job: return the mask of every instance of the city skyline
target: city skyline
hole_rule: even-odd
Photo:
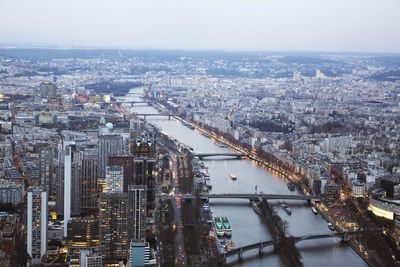
[[[130,0],[0,0],[0,267],[141,267],[148,266],[175,267],[274,266],[281,267],[400,266],[400,29],[400,0],[218,0],[152,0],[148,1]]]
[[[400,28],[396,27],[400,22],[396,12],[400,6],[399,2],[390,0],[365,2],[360,0],[348,1],[341,0],[333,2],[323,1],[317,2],[308,0],[296,1],[254,1],[250,3],[238,1],[196,2],[169,1],[135,2],[122,0],[110,2],[86,1],[82,3],[75,1],[37,1],[33,2],[23,1],[0,2],[0,44],[7,45],[66,47],[90,47],[132,49],[193,50],[254,51],[279,51],[356,52],[400,53]],[[22,3],[25,8],[21,10]]]

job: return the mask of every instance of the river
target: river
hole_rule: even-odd
[[[218,159],[216,160],[204,160],[205,164],[209,166],[213,193],[254,193],[256,184],[258,192],[282,194],[301,194],[297,192],[290,192],[284,179],[250,160],[240,160]],[[247,200],[210,200],[210,206],[214,216],[228,216],[232,229],[232,237],[236,247],[264,240],[272,239],[267,228],[262,222],[259,215],[254,212]],[[353,267],[362,266],[368,266],[351,248],[336,238],[313,240],[300,242],[296,245],[299,249],[304,266],[316,267],[325,266],[349,266]],[[278,202],[271,201],[281,218],[288,222],[288,232],[293,235],[301,235],[319,232],[325,233],[330,231],[325,220],[319,215],[314,215],[309,205],[302,201],[286,201],[292,211],[292,216],[287,215]],[[196,130],[192,130],[185,126],[180,121],[173,119],[169,120],[165,117],[147,117],[148,121],[158,126],[165,132],[181,142],[194,148],[196,153],[233,152],[226,148],[222,148],[218,146],[210,139],[202,135]],[[236,263],[237,257],[232,257],[228,262],[233,262],[235,266],[251,267],[264,266],[284,266],[278,254],[271,253],[272,247],[266,247],[263,252],[268,256],[257,257],[258,251],[244,253],[245,260],[240,263]],[[131,109],[138,113],[158,113],[156,109],[149,106],[138,105]],[[235,174],[238,178],[235,182],[228,178],[230,173]],[[139,93],[143,89],[132,89],[131,93]],[[126,96],[130,100],[138,100],[137,96]]]

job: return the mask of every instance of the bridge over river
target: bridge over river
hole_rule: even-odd
[[[275,250],[279,245],[279,240],[267,240],[250,244],[230,250],[221,254],[219,260],[219,264],[226,263],[227,258],[232,256],[237,255],[239,261],[243,260],[243,253],[253,250],[258,250],[260,256],[262,256],[264,247],[273,246]],[[311,233],[306,235],[293,237],[296,244],[297,243],[303,241],[320,239],[331,238],[341,238],[342,241],[347,241],[349,236],[356,235],[361,235],[367,232],[372,232],[369,230],[362,230],[358,231],[333,232],[321,233]]]
[[[247,199],[251,200],[258,199],[271,199],[292,200],[304,200],[308,201],[315,200],[320,200],[322,196],[316,195],[298,195],[276,194],[267,194],[261,193],[257,194],[253,193],[223,193],[219,194],[206,194],[200,195],[204,198],[213,199]]]
[[[238,159],[242,159],[247,154],[231,153],[195,153],[194,156],[196,156],[201,160],[205,158],[213,157],[217,157],[221,156],[226,157],[232,157]]]

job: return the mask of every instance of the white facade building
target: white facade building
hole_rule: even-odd
[[[65,141],[64,144],[64,152],[65,150],[64,157],[64,232],[63,230],[64,237],[67,237],[67,226],[69,221],[71,217],[71,172],[72,156],[71,145],[72,145],[76,144],[72,141]]]
[[[122,193],[123,191],[123,167],[121,166],[106,166],[106,192],[113,193]]]
[[[47,193],[40,188],[32,188],[27,195],[28,210],[27,211],[27,252],[31,259],[31,264],[40,264],[42,258],[46,251],[47,247],[47,227],[48,223],[47,204],[48,199],[47,197]]]

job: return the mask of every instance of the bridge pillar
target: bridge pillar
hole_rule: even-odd
[[[172,119],[171,118],[170,114],[168,117],[168,120]]]
[[[345,234],[341,236],[341,241],[342,243],[346,243],[349,239],[348,235],[346,234]]]
[[[238,254],[238,260],[240,263],[243,259],[243,255],[242,248],[240,248],[240,250]]]
[[[263,242],[260,242],[259,251],[259,255],[260,257],[263,253]]]
[[[226,266],[227,260],[226,254],[225,251],[222,255],[222,260],[221,258],[219,266]]]
[[[277,252],[279,248],[280,245],[278,244],[280,243],[279,239],[277,239],[274,244],[273,247],[274,252]]]

